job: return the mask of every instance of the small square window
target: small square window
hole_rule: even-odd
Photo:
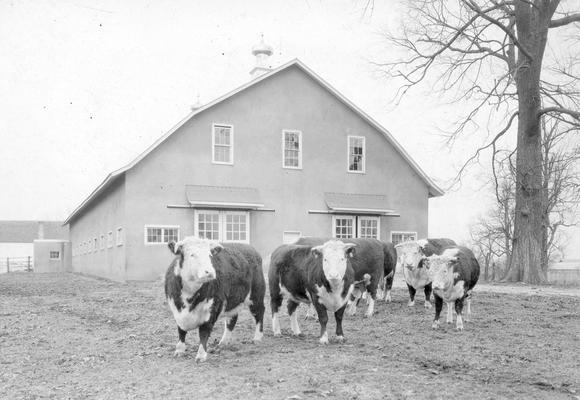
[[[49,254],[49,259],[52,260],[59,260],[60,258],[60,251],[50,251]]]

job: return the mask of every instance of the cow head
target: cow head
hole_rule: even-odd
[[[420,245],[416,240],[411,242],[407,242],[401,243],[395,246],[396,249],[401,262],[401,266],[408,269],[412,271],[416,269],[425,257]]]
[[[433,255],[425,259],[425,265],[428,270],[429,276],[432,283],[432,288],[435,290],[445,290],[452,286],[456,275],[454,271],[454,266],[458,261],[457,255],[446,251],[441,255]]]
[[[327,280],[331,282],[331,283],[341,281],[346,273],[348,262],[347,257],[353,257],[355,252],[354,248],[356,245],[352,243],[345,243],[335,240],[329,240],[322,245],[314,247],[311,250],[314,256],[322,259],[323,272]]]
[[[222,247],[219,243],[206,239],[189,236],[178,242],[172,242],[168,244],[171,251],[180,257],[178,265],[175,271],[176,275],[180,275],[185,284],[204,283],[216,278],[216,272],[212,264],[211,258],[220,252]]]

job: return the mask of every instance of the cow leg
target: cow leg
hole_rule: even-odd
[[[453,311],[454,303],[452,302],[447,302],[447,316],[446,321],[449,325],[450,324],[453,322]]]
[[[391,290],[393,285],[394,277],[394,271],[393,271],[384,279],[385,285],[385,301],[390,302],[392,301],[391,296]]]
[[[300,304],[290,299],[289,298],[287,305],[288,314],[289,314],[291,321],[291,329],[294,335],[298,336],[301,332],[298,323],[298,313],[296,312],[298,305]]]
[[[342,326],[343,315],[346,307],[345,305],[338,310],[334,313],[335,317],[336,325],[336,331],[337,339],[340,343],[344,341],[344,336]]]
[[[272,291],[271,296],[271,302],[270,300],[272,319],[272,327],[274,336],[281,336],[281,331],[279,319],[279,310],[282,304],[283,298],[280,292],[279,285],[270,285],[271,291]],[[278,288],[276,291],[276,287]]]
[[[321,330],[319,341],[322,344],[328,344],[328,338],[327,327],[328,317],[326,308],[322,305],[316,301],[314,305],[317,311]]]
[[[178,333],[179,339],[176,345],[175,351],[174,354],[176,356],[180,356],[184,354],[186,349],[185,339],[187,332],[187,331],[182,330],[178,325]]]
[[[410,307],[414,306],[414,300],[416,292],[416,289],[410,285],[408,284],[407,284],[409,292],[410,298],[408,305]]]
[[[385,285],[386,279],[383,277],[381,277],[378,283],[377,292],[377,300],[381,300],[385,299]]]
[[[252,302],[249,307],[250,311],[254,318],[255,322],[255,333],[253,341],[257,342],[262,340],[263,336],[263,322],[265,310],[264,301],[263,303],[263,296],[262,299],[258,299]]]
[[[235,315],[227,319],[224,319],[224,330],[223,335],[219,343],[219,346],[226,345],[231,341],[233,330],[236,324],[239,315]]]
[[[471,296],[470,296],[466,298],[466,303],[467,307],[465,319],[466,322],[470,320],[471,318]]]
[[[435,316],[432,327],[434,329],[438,329],[440,324],[439,320],[443,305],[443,299],[436,294],[434,294],[435,304]]]
[[[431,284],[427,284],[424,289],[425,299],[425,307],[426,309],[430,309],[432,307],[430,299],[432,290],[432,286]]]
[[[457,331],[462,331],[464,327],[463,326],[462,314],[463,304],[463,298],[455,300],[455,310],[457,314],[456,327]]]
[[[367,310],[365,314],[365,317],[372,317],[374,313],[374,308],[376,296],[377,289],[376,282],[375,284],[371,283],[367,288],[367,290],[369,294],[368,299],[369,297]]]
[[[312,304],[311,304],[307,306],[307,308],[304,319],[306,320],[311,319],[317,321],[318,319],[316,310]]]
[[[207,343],[213,327],[212,323],[207,322],[199,327],[199,335],[200,343],[197,354],[195,358],[196,362],[202,362],[206,361],[207,357]]]

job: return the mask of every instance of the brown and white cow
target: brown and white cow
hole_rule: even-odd
[[[349,302],[347,313],[350,315],[355,315],[358,302],[364,293],[368,294],[367,301],[368,305],[364,316],[371,317],[374,312],[374,306],[376,299],[381,298],[386,295],[386,300],[391,301],[390,291],[391,291],[396,264],[396,252],[394,246],[390,243],[380,241],[376,239],[368,238],[353,238],[351,239],[339,239],[345,243],[351,243],[356,245],[356,252],[350,261],[354,270],[354,277],[356,284]],[[302,237],[294,244],[301,245],[319,245],[332,239],[328,238],[308,237]],[[380,295],[378,289],[383,289]]]
[[[330,240],[319,246],[293,245],[283,245],[279,247],[272,253],[269,271],[269,284],[271,300],[272,324],[275,337],[281,334],[279,318],[279,312],[284,296],[288,297],[287,306],[291,321],[292,332],[296,335],[300,334],[296,310],[300,303],[313,304],[317,312],[321,329],[319,341],[323,344],[328,344],[328,336],[326,327],[328,320],[327,310],[335,314],[337,341],[344,341],[342,326],[343,313],[354,286],[354,273],[350,260],[355,251],[355,244],[334,240]]]
[[[262,259],[255,249],[249,245],[233,243],[221,244],[217,242],[195,237],[187,237],[181,241],[169,243],[169,248],[176,256],[167,270],[165,278],[165,292],[168,304],[172,312],[178,327],[179,340],[176,346],[175,355],[182,355],[186,349],[185,338],[188,331],[198,329],[200,342],[195,361],[205,361],[207,357],[207,342],[215,323],[220,315],[224,316],[224,332],[219,345],[227,344],[231,339],[232,332],[236,324],[239,311],[247,303],[256,323],[254,341],[260,341],[263,335],[263,326],[265,282],[262,270]]]
[[[447,302],[447,323],[453,323],[453,307],[457,315],[456,329],[460,331],[463,330],[463,319],[462,314],[464,299],[467,303],[467,311],[465,320],[468,321],[471,313],[471,292],[478,280],[480,272],[480,266],[472,251],[465,247],[457,246],[446,249],[441,255],[433,255],[427,258],[425,262],[427,268],[431,279],[435,301],[435,316],[432,327],[436,330],[439,326],[439,320],[443,302]]]
[[[431,308],[431,304],[430,299],[432,290],[431,283],[431,279],[427,270],[424,266],[424,260],[428,257],[435,254],[441,254],[445,248],[457,245],[452,239],[440,238],[442,239],[424,239],[401,243],[395,246],[398,255],[410,296],[408,306],[411,307],[415,305],[415,295],[417,291],[423,289],[425,294],[425,308]]]

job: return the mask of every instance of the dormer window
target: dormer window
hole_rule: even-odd
[[[234,146],[234,134],[232,125],[218,124],[213,124],[212,135],[212,162],[216,164],[233,164]]]
[[[348,171],[356,173],[365,173],[365,159],[366,155],[365,142],[365,136],[348,136]]]

